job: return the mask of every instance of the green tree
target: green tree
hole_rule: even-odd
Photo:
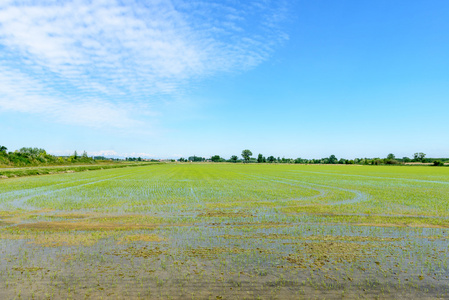
[[[394,160],[395,159],[395,155],[393,153],[389,153],[391,154],[388,154],[387,159],[390,160]]]
[[[332,155],[328,158],[327,162],[331,164],[335,164],[339,161],[338,160],[335,155]]]
[[[244,149],[246,150],[243,150],[241,155],[243,158],[245,163],[248,163],[250,160],[250,156],[251,158],[252,152],[248,149]]]
[[[236,163],[238,160],[238,156],[234,155],[232,155],[230,159],[231,162]]]
[[[425,156],[427,155],[421,152],[417,152],[419,153],[414,153],[414,159],[412,160],[416,161],[423,162],[425,161]]]
[[[197,157],[195,154],[194,156],[190,156],[188,159],[189,161],[196,162],[202,162],[206,160],[204,157]]]
[[[270,163],[272,163],[277,159],[273,156],[269,156],[267,159],[267,161]]]
[[[264,158],[262,154],[258,154],[257,162],[259,163],[263,163],[264,162]]]
[[[39,148],[26,147],[22,147],[19,151],[20,153],[27,154],[33,156],[37,156],[42,154],[45,155],[46,153],[47,152],[43,149]]]
[[[222,159],[221,158],[219,155],[215,155],[211,157],[211,160],[214,162],[218,162]]]
[[[425,158],[426,154],[425,154],[421,152],[419,154],[419,159],[421,162],[425,162],[426,159]]]

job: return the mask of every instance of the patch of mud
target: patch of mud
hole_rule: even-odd
[[[126,235],[119,240],[117,244],[126,244],[136,242],[161,242],[166,240],[162,238],[157,235],[153,234],[133,234],[131,235]]]
[[[366,259],[369,257],[375,257],[371,250],[375,248],[381,247],[381,245],[375,244],[365,244],[331,241],[333,242],[313,242],[301,244],[301,248],[298,249],[298,253],[294,253],[284,258],[289,262],[301,266],[314,269],[318,269],[328,264],[349,263]]]
[[[119,250],[108,252],[107,254],[113,255],[115,256],[128,257],[147,258],[156,257],[162,254],[166,253],[166,251],[162,250],[159,246],[153,247],[148,246],[140,247],[131,246],[123,250]]]
[[[120,230],[125,230],[148,229],[153,229],[157,227],[157,225],[151,224],[131,224],[109,223],[105,222],[101,223],[87,222],[67,222],[42,222],[23,224],[19,224],[14,228],[20,229],[42,231],[74,231],[72,230],[81,231],[97,231]]]
[[[254,215],[249,213],[250,212],[235,212],[217,211],[206,211],[208,212],[204,212],[197,215],[197,217],[214,217],[233,218],[239,218],[250,217],[254,217]]]
[[[249,249],[240,248],[232,247],[199,247],[195,248],[185,249],[184,254],[190,257],[195,257],[203,259],[210,260],[218,259],[219,256],[225,254],[234,254],[250,253],[254,252]]]
[[[43,234],[39,232],[25,232],[0,232],[0,239],[15,240],[26,240],[27,244],[31,244],[38,245],[42,247],[51,247],[74,246],[93,246],[101,240],[114,236],[111,232],[64,232],[57,232],[47,233]]]
[[[325,235],[327,236],[319,235],[313,235],[303,236],[284,234],[279,234],[275,233],[271,234],[266,234],[261,233],[254,235],[222,235],[222,237],[230,239],[260,239],[293,240],[316,241],[320,241],[359,242],[384,242],[399,241],[404,240],[401,238],[380,237],[362,236],[341,236]]]

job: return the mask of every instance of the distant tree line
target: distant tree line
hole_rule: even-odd
[[[444,165],[444,162],[449,162],[449,158],[444,158],[434,159],[426,158],[426,154],[420,152],[414,153],[413,158],[406,157],[398,158],[392,153],[388,154],[385,158],[353,158],[355,159],[337,158],[334,154],[328,157],[316,159],[294,158],[276,157],[271,155],[267,157],[260,153],[256,157],[252,157],[253,154],[248,148],[242,151],[240,158],[239,156],[233,154],[228,160],[218,155],[215,155],[207,159],[203,157],[193,156],[187,157],[189,159],[181,158],[177,161],[184,162],[205,162],[203,161],[218,162],[245,163],[270,163],[293,164],[344,164],[348,165],[352,164],[367,165],[396,165],[410,163],[432,163],[436,166],[440,166]]]
[[[150,159],[152,160],[146,159],[144,159],[140,157],[127,157],[126,156],[125,161],[146,161],[157,162],[160,160]]]
[[[199,157],[195,155],[193,156],[191,156],[186,159],[181,157],[178,161],[183,162],[202,162],[207,161],[207,159],[203,157]]]
[[[449,158],[426,158],[426,154],[422,152],[418,152],[414,153],[413,158],[406,157],[400,158],[396,158],[394,154],[390,153],[384,158],[356,158],[352,159],[338,158],[333,154],[328,157],[317,159],[294,158],[276,157],[271,155],[267,157],[260,153],[256,157],[252,157],[253,153],[248,148],[242,151],[241,156],[232,155],[228,160],[218,155],[207,158],[194,155],[187,158],[181,158],[177,161],[184,162],[208,162],[253,163],[266,163],[297,164],[350,164],[373,165],[395,165],[409,163],[432,163],[436,166],[443,166],[445,162],[449,162]],[[80,156],[76,150],[71,156],[56,156],[48,154],[43,148],[23,147],[18,150],[8,152],[8,147],[0,145],[0,165],[7,166],[59,165],[70,163],[93,163],[97,160],[112,160],[103,156],[88,157],[86,150]],[[125,161],[142,161],[142,157],[126,157]],[[153,159],[150,161],[158,161]]]
[[[134,157],[126,157],[125,160],[128,161],[142,161],[142,158],[140,157],[136,157],[138,158]]]

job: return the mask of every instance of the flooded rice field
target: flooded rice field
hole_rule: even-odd
[[[0,299],[56,298],[87,299],[105,298],[186,299],[399,299],[449,299],[449,168],[420,167],[221,164],[168,164],[129,168],[6,179],[0,180]]]

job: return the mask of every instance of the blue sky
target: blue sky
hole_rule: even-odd
[[[41,147],[54,154],[69,154],[76,150],[98,155],[174,158],[196,154],[207,157],[217,154],[227,158],[247,148],[258,154],[290,157],[317,158],[334,154],[338,157],[384,157],[391,152],[400,157],[423,151],[429,157],[449,157],[449,151],[449,20],[449,1],[443,1],[217,1],[158,0],[154,1],[105,1],[101,0],[47,1],[23,1],[3,0],[0,5],[0,143],[12,150],[25,146]]]

